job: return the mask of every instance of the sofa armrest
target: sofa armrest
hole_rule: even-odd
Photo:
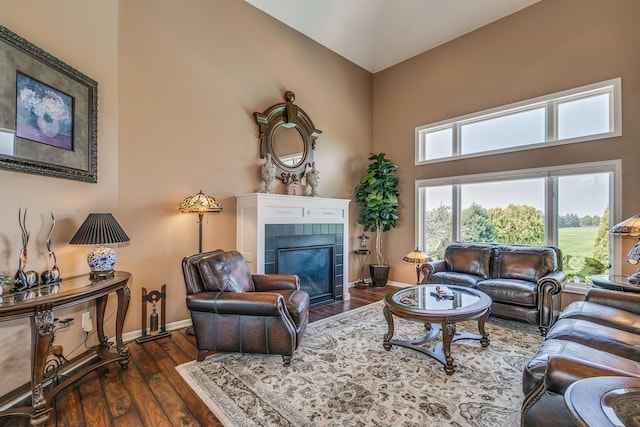
[[[252,277],[256,291],[259,292],[266,292],[278,290],[300,290],[299,278],[295,275],[275,274],[253,274]]]
[[[539,291],[544,288],[545,289],[544,293],[556,294],[561,292],[566,278],[566,273],[563,271],[554,271],[540,278],[537,283]]]
[[[586,361],[573,357],[561,355],[551,355],[548,360],[547,367],[545,372],[544,383],[546,390],[555,393],[564,394],[567,388],[573,383],[581,379],[602,376],[617,376],[640,377],[638,374],[609,367]]]
[[[428,283],[431,275],[438,272],[446,271],[446,262],[443,260],[435,260],[437,261],[432,261],[422,264],[419,268],[423,276],[423,277],[420,283]]]
[[[188,295],[186,300],[187,308],[191,311],[209,312],[219,314],[251,315],[252,316],[286,316],[286,308],[284,299],[282,295],[275,293],[267,293],[249,292],[245,293],[231,292],[202,292],[194,294]]]
[[[584,301],[588,301],[612,307],[637,314],[640,314],[640,293],[625,292],[613,290],[597,288],[588,288]]]

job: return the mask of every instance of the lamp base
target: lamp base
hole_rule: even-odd
[[[113,270],[109,270],[105,271],[91,271],[89,275],[90,280],[92,281],[96,281],[109,279],[113,278],[115,274]]]

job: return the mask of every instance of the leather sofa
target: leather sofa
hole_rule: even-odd
[[[241,254],[235,251],[216,250],[183,258],[182,265],[187,294],[186,303],[191,315],[198,353],[197,360],[202,361],[211,352],[231,352],[273,354],[282,355],[285,367],[290,365],[291,357],[300,344],[308,323],[309,295],[300,289],[299,278],[294,275],[270,274],[252,274]]]
[[[549,331],[544,341],[535,354],[528,362],[523,372],[523,391],[525,395],[522,408],[521,426],[575,426],[565,405],[564,395],[568,387],[574,382],[584,378],[607,376],[640,377],[640,294],[595,288],[589,288],[584,300],[571,303],[560,314],[557,321]]]
[[[465,286],[475,288],[489,295],[493,301],[490,313],[495,316],[523,321],[537,325],[544,336],[554,322],[560,309],[560,293],[566,276],[562,269],[562,254],[558,248],[547,246],[516,245],[458,242],[451,242],[445,250],[444,259],[426,263],[419,267],[424,276],[421,283],[432,283]]]

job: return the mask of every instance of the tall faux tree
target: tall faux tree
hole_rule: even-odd
[[[398,179],[395,175],[398,166],[385,157],[385,153],[372,154],[368,157],[371,162],[355,190],[355,199],[362,209],[357,223],[364,225],[364,231],[372,231],[376,233],[376,260],[379,265],[384,265],[384,257],[382,253],[382,233],[396,226],[398,202]]]

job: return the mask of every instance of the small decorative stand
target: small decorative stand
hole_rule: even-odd
[[[160,292],[154,291],[147,293],[147,289],[143,287],[142,290],[142,335],[134,340],[138,343],[141,343],[160,338],[170,336],[170,332],[166,331],[165,307],[166,291],[166,284],[163,284]],[[147,303],[152,303],[152,312],[149,318],[149,330],[147,333]],[[160,306],[161,314],[158,316],[157,309],[157,302],[160,301]]]
[[[370,287],[370,284],[365,281],[364,274],[366,263],[371,251],[367,249],[360,249],[353,252],[358,256],[359,266],[359,279],[357,283],[356,281],[355,287],[359,289],[368,288]]]

